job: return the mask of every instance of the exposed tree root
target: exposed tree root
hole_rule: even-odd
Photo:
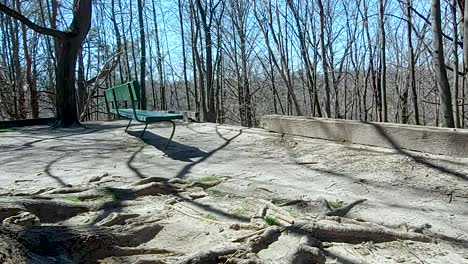
[[[175,253],[163,249],[145,248],[133,248],[152,239],[158,233],[162,230],[162,226],[155,224],[135,228],[79,227],[55,226],[45,226],[24,228],[12,225],[4,225],[0,226],[0,263],[51,263],[51,258],[60,259],[59,263],[93,263],[97,260],[116,255],[120,256],[140,254],[160,254]]]
[[[326,258],[322,251],[322,242],[342,242],[355,244],[370,241],[378,243],[399,240],[410,240],[424,242],[433,242],[432,238],[424,234],[413,232],[406,232],[367,222],[361,222],[351,219],[343,218],[353,207],[365,201],[363,199],[354,202],[342,208],[332,210],[325,200],[329,213],[320,218],[310,221],[301,220],[297,221],[289,221],[293,224],[281,228],[277,227],[270,227],[261,231],[250,233],[232,240],[232,242],[241,242],[247,239],[246,243],[236,246],[230,245],[218,249],[201,252],[188,257],[177,264],[227,263],[244,264],[306,264],[315,263],[322,264],[326,262]],[[283,230],[287,230],[289,234],[301,236],[300,243],[278,260],[270,261],[260,259],[256,254],[260,251],[267,248],[278,239]],[[285,209],[278,209],[278,206],[274,205],[267,201],[261,200],[259,202],[263,204],[252,219],[262,219],[266,216],[269,209],[278,212],[284,213]]]
[[[98,226],[106,226],[121,225],[125,224],[125,221],[129,219],[134,218],[139,216],[139,214],[123,213],[116,213],[114,212],[110,214],[105,218],[97,223],[95,224]]]
[[[261,234],[253,237],[249,239],[248,243],[240,245],[231,245],[227,246],[217,249],[206,251],[200,252],[191,256],[190,256],[179,262],[176,264],[213,264],[222,263],[221,260],[227,256],[235,253],[237,257],[238,254],[247,255],[250,253],[256,254],[262,250],[268,248],[272,243],[276,242],[281,234],[280,228],[276,227],[269,227]]]
[[[94,205],[72,202],[64,200],[36,199],[12,199],[2,199],[0,202],[0,220],[2,217],[16,215],[19,211],[30,212],[38,217],[43,223],[53,223],[68,219],[79,214],[99,209],[99,205]]]
[[[410,240],[424,242],[432,242],[431,238],[425,235],[419,233],[398,231],[380,225],[364,222],[362,224],[340,223],[328,220],[320,220],[315,222],[305,221],[297,221],[287,229],[292,232],[300,234],[308,234],[323,242],[342,242],[355,244],[370,241],[376,242],[376,243],[393,241],[398,240]]]
[[[366,201],[366,199],[360,199],[353,202],[346,206],[340,208],[334,209],[331,208],[328,201],[326,199],[322,199],[322,203],[325,209],[327,209],[328,212],[325,213],[326,216],[336,216],[343,217],[347,215],[351,209],[360,204]]]
[[[322,251],[322,242],[341,242],[354,244],[370,241],[378,243],[399,240],[410,240],[424,242],[433,242],[432,237],[424,233],[427,225],[420,227],[410,227],[405,230],[344,218],[354,207],[364,202],[363,198],[340,208],[332,208],[329,202],[324,199],[320,202],[325,211],[318,218],[306,220],[296,220],[282,206],[306,203],[310,205],[312,201],[298,200],[282,202],[280,206],[264,199],[246,199],[259,206],[250,223],[224,222],[203,217],[203,213],[188,206],[194,213],[187,212],[180,201],[191,202],[183,195],[216,186],[224,180],[202,181],[169,180],[158,177],[152,177],[143,179],[123,187],[100,187],[90,184],[46,191],[34,196],[24,197],[2,197],[0,201],[0,222],[5,221],[0,227],[0,263],[50,263],[52,258],[61,263],[90,263],[110,257],[123,257],[137,255],[152,255],[157,254],[177,256],[177,253],[163,248],[149,248],[142,245],[154,238],[163,228],[153,217],[146,218],[139,213],[115,212],[107,211],[94,226],[32,226],[38,224],[37,218],[43,223],[57,223],[87,212],[95,212],[114,207],[128,206],[124,201],[146,196],[168,195],[168,199],[163,203],[166,210],[174,210],[192,218],[228,227],[235,230],[250,229],[255,231],[231,239],[231,243],[219,248],[200,252],[178,260],[177,264],[215,264],[219,263],[252,264],[290,264],[325,263],[325,257]],[[277,260],[263,260],[257,254],[274,243],[285,233],[299,236],[301,241]],[[22,223],[30,227],[19,227],[7,223]],[[276,223],[269,221],[268,216],[280,220]],[[152,261],[148,263],[165,263]]]

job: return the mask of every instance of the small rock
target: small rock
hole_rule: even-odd
[[[240,230],[240,225],[238,224],[232,224],[231,226],[230,224],[230,229],[236,230]]]
[[[105,173],[100,176],[95,176],[91,177],[88,181],[88,183],[97,182],[104,178],[105,177],[109,176],[109,173],[105,172],[107,173]]]
[[[177,203],[178,202],[177,198],[173,197],[173,198],[168,199],[165,201],[164,202],[165,205],[172,205]]]
[[[219,231],[219,233],[225,232],[223,231],[226,230],[222,227],[220,227],[218,231]]]
[[[9,217],[3,220],[2,224],[12,224],[29,227],[30,226],[38,226],[40,225],[40,221],[38,217],[28,212],[22,212],[14,216]]]
[[[395,260],[397,263],[403,263],[407,260],[403,257],[400,257]]]
[[[191,197],[193,199],[197,199],[202,198],[208,196],[208,194],[204,191],[197,191],[199,192],[194,192],[188,193],[189,197]]]

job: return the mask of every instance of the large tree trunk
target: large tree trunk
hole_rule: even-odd
[[[61,40],[58,57],[58,65],[56,75],[56,90],[57,126],[68,127],[79,124],[75,88],[75,68],[77,60],[77,56],[81,46],[81,42],[74,38],[68,38]]]
[[[436,78],[439,90],[441,107],[443,118],[444,126],[453,128],[455,126],[454,121],[452,107],[451,95],[450,88],[445,65],[444,50],[442,40],[441,15],[440,4],[440,0],[432,0],[431,8],[432,26],[432,31],[433,37],[432,41],[433,51],[433,61],[434,67],[436,74]]]
[[[91,25],[91,15],[92,7],[91,0],[75,0],[74,4],[73,19],[68,31],[65,32],[40,26],[34,23],[20,13],[0,3],[0,11],[1,11],[14,18],[39,33],[55,37],[59,42],[59,48],[57,52],[58,62],[56,72],[56,97],[57,119],[55,126],[63,127],[67,127],[75,125],[79,125],[76,100],[75,81],[75,69],[78,53]]]
[[[56,78],[56,94],[57,116],[57,122],[56,126],[68,127],[79,124],[75,88],[75,69],[78,53],[91,25],[91,15],[92,7],[91,0],[76,0],[75,3],[76,8],[71,26],[70,25],[71,32],[65,34],[65,37],[60,40]]]

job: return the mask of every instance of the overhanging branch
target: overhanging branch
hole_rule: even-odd
[[[23,15],[1,3],[0,4],[0,11],[13,18],[18,20],[25,25],[35,31],[41,34],[47,35],[59,38],[60,39],[64,38],[67,33],[62,31],[48,28],[40,26],[36,24]]]

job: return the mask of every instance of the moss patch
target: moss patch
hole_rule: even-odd
[[[342,201],[338,199],[334,200],[336,201],[330,201],[328,202],[330,206],[331,207],[337,209],[335,208],[340,208],[344,206],[345,205],[344,201]]]
[[[281,226],[281,223],[274,218],[267,216],[268,217],[264,217],[266,218],[264,219],[267,224],[271,226]]]
[[[68,201],[75,202],[82,202],[82,201],[79,197],[73,196],[70,196],[63,198]]]
[[[203,218],[210,220],[216,221],[219,219],[214,215],[210,214],[207,214],[203,215]]]

